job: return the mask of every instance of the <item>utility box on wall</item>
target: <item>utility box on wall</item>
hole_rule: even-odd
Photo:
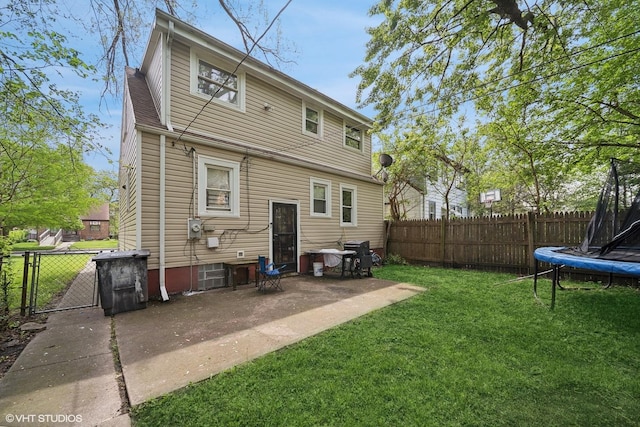
[[[188,239],[200,239],[202,236],[202,221],[199,219],[189,218],[188,221]]]
[[[105,316],[123,312],[146,308],[148,297],[148,284],[147,259],[150,253],[147,249],[136,251],[123,251],[102,253],[93,258],[98,274],[98,285],[101,303]]]

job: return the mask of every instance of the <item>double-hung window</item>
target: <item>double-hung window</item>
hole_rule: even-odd
[[[326,180],[311,178],[310,183],[310,192],[311,196],[310,200],[311,210],[310,215],[320,217],[331,217],[331,182]]]
[[[302,128],[304,134],[316,137],[321,137],[323,130],[323,115],[322,110],[318,109],[315,107],[307,105],[303,102],[303,130]]]
[[[428,219],[432,219],[430,220],[436,219],[436,202],[434,201],[428,201]]]
[[[362,149],[363,134],[362,130],[352,126],[345,125],[345,132],[344,145],[361,151]]]
[[[356,187],[342,184],[340,189],[341,193],[341,210],[340,226],[357,226],[357,194]]]
[[[216,159],[204,156],[198,156],[198,209],[200,216],[227,217],[239,217],[240,194],[239,189],[239,163]]]

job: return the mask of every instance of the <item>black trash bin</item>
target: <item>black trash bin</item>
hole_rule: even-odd
[[[147,259],[150,253],[148,250],[132,250],[101,253],[93,258],[98,274],[98,284],[101,303],[105,316],[123,312],[146,308],[148,297]]]

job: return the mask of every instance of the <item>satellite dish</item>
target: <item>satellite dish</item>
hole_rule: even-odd
[[[390,155],[386,154],[380,154],[379,158],[379,162],[382,167],[386,167],[391,166],[393,162],[393,158]]]

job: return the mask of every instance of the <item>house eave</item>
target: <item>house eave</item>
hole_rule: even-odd
[[[344,177],[375,184],[382,186],[384,184],[370,175],[355,173],[354,172],[316,163],[300,158],[286,154],[261,148],[242,142],[225,140],[217,137],[197,135],[189,132],[182,132],[182,130],[177,128],[172,131],[162,128],[140,124],[136,124],[136,130],[146,132],[157,135],[165,135],[168,144],[179,140],[179,144],[188,143],[198,144],[209,147],[258,157],[277,161],[292,165],[305,167],[313,170],[326,172]]]

